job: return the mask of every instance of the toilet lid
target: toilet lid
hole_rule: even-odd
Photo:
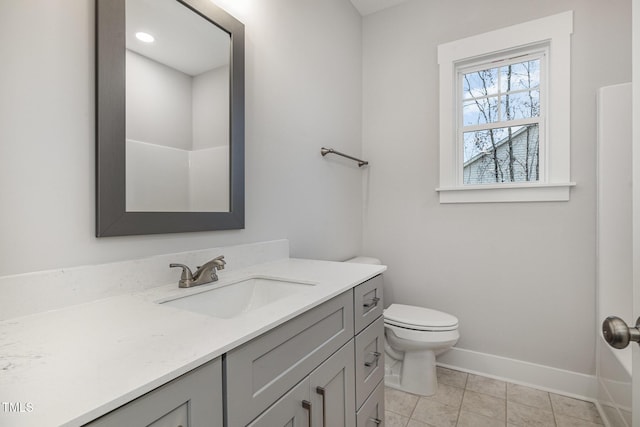
[[[458,328],[458,319],[454,316],[443,312],[422,307],[398,304],[393,304],[384,310],[384,318],[386,323],[401,327],[420,330],[452,330]]]

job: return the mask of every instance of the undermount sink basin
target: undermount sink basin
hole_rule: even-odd
[[[313,284],[266,278],[251,278],[195,294],[163,302],[161,304],[219,318],[232,318],[265,306],[309,289]]]

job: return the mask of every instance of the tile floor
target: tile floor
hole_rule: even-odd
[[[583,401],[498,380],[438,367],[438,391],[434,396],[423,397],[388,388],[385,389],[386,427],[512,427],[521,426],[580,427],[603,426],[602,422],[594,403]]]

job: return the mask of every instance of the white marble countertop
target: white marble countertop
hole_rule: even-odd
[[[80,426],[140,396],[319,304],[386,270],[385,266],[295,259],[285,259],[228,272],[220,271],[218,283],[180,290],[176,283],[27,316],[0,321],[0,424],[4,427],[21,426]],[[162,305],[156,302],[204,291],[246,278],[256,276],[312,283],[307,290],[231,319],[216,318]]]

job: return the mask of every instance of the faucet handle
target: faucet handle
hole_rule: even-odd
[[[176,263],[171,263],[168,267],[173,268],[177,267],[182,268],[182,272],[180,282],[181,284],[185,284],[193,280],[193,275],[190,269],[187,265]]]
[[[220,261],[216,263],[215,262],[215,267],[217,270],[221,270],[225,268],[226,261],[224,259],[224,255],[221,255],[217,257],[212,261]]]

